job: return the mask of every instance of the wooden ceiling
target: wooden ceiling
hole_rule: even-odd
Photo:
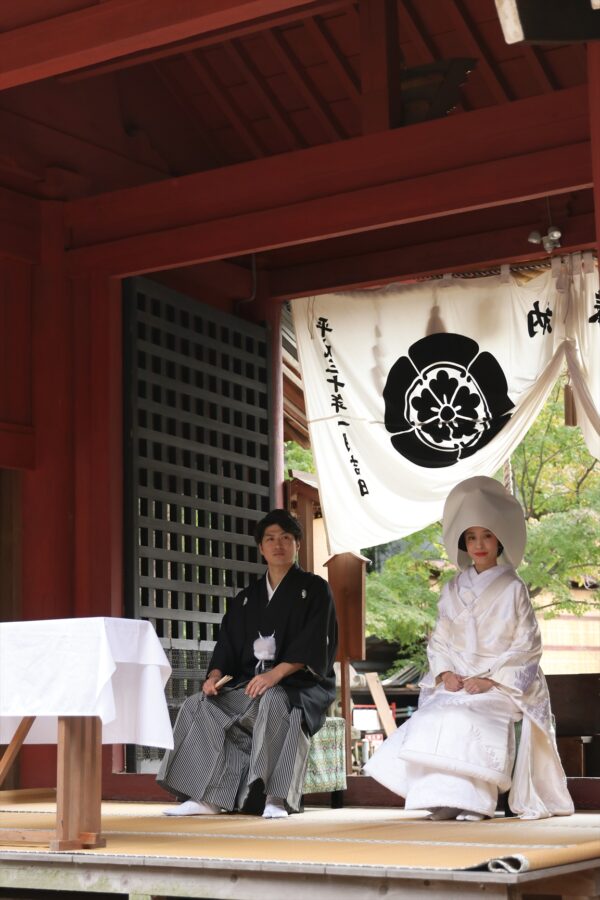
[[[366,100],[360,95],[363,77],[379,78],[377,21],[367,35],[364,9],[378,4],[328,0],[298,4],[246,4],[258,8],[278,5],[282,10],[178,41],[121,55],[120,48],[128,45],[125,27],[104,44],[87,42],[84,27],[100,29],[99,13],[112,7],[139,13],[161,6],[195,6],[191,3],[83,2],[79,0],[29,0],[25,3],[0,5],[0,83],[25,82],[0,93],[0,184],[34,196],[67,199],[99,193],[358,137],[376,101],[377,85]],[[505,44],[493,0],[398,0],[396,7],[398,60],[401,83],[400,125],[428,117],[427,93],[454,101],[452,116],[586,83],[585,48],[583,44],[535,46]],[[473,69],[462,86],[441,83],[442,75],[423,72],[422,66],[473,59]],[[5,72],[20,51],[41,40],[56,42],[55,59],[43,60],[43,45],[29,67],[23,61],[15,73]],[[69,48],[65,32],[70,27],[81,42],[79,58]],[[95,55],[105,58],[93,65],[76,68],[76,62]],[[441,115],[443,99],[432,114]]]
[[[586,141],[586,45],[506,45],[493,0],[222,0],[29,0],[0,6],[0,186],[30,198],[68,201],[74,252],[95,242],[129,238],[125,208],[140,201],[134,189],[196,176],[195,212],[161,223],[162,229],[190,224],[207,187],[207,221],[215,191],[223,198],[218,211],[238,203],[255,211],[281,208],[281,196],[288,197],[299,219],[323,216],[318,206],[301,210],[297,203],[315,195],[314,178],[336,185],[364,205],[385,203],[388,187],[406,173],[397,203],[409,210],[346,227],[343,212],[325,228],[302,227],[287,241],[239,242],[229,256],[229,269],[214,269],[220,244],[186,272],[188,278],[216,278],[233,296],[250,287],[251,256],[270,278],[270,295],[281,298],[314,291],[415,277],[420,273],[536,256],[525,238],[531,229],[546,226],[549,214],[562,229],[568,246],[588,246],[594,241],[592,192],[575,145]],[[490,158],[495,164],[474,174],[482,188],[466,190],[466,200],[441,196],[449,185],[435,175],[463,165],[483,165]],[[96,220],[96,203],[114,196],[110,232],[80,224]],[[543,136],[536,146],[523,137],[529,117]],[[513,174],[523,182],[511,193],[503,182]],[[495,148],[493,136],[496,121],[504,128]],[[178,268],[176,254],[159,267]],[[498,201],[488,187],[496,180],[501,196]],[[511,162],[520,152],[523,172]],[[523,186],[533,173],[535,184],[529,191]],[[555,175],[566,168],[574,177]],[[81,266],[98,262],[85,256]],[[401,160],[392,173],[392,156]]]

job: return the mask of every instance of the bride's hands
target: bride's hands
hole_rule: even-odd
[[[464,679],[464,690],[470,694],[483,693],[488,692],[494,685],[493,681],[487,678],[475,677]]]
[[[440,676],[446,690],[452,692],[460,691],[463,687],[463,678],[455,673],[450,671],[446,671]]]

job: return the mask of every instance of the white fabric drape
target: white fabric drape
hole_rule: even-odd
[[[297,299],[292,305],[311,437],[330,552],[337,553],[372,546],[407,535],[440,518],[445,497],[456,483],[474,475],[493,475],[521,441],[540,410],[567,359],[579,424],[590,453],[600,458],[600,330],[597,270],[584,273],[580,254],[520,286],[514,276],[455,279]],[[432,412],[423,374],[439,379],[440,369],[430,373],[433,356],[443,368],[444,385],[459,386],[467,403],[459,409],[449,393],[442,398],[437,431],[432,435],[409,422],[419,408],[423,419]],[[461,435],[459,416],[448,428],[444,418],[471,409],[472,420]],[[406,421],[402,420],[401,408],[407,409]]]
[[[600,459],[600,292],[598,288],[598,272],[585,274],[579,265],[579,254],[575,254],[572,261],[572,266],[575,276],[567,281],[567,308],[565,312],[565,350],[569,374],[573,388],[577,413],[577,420],[590,453]]]

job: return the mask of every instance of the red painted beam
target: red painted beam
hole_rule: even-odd
[[[398,127],[401,122],[402,99],[400,78],[402,61],[398,37],[398,13],[396,0],[359,0],[360,34],[361,106],[362,129],[363,135]]]
[[[545,259],[548,255],[542,250],[537,251],[526,241],[530,228],[520,225],[515,227],[450,237],[445,237],[429,242],[298,265],[271,271],[269,277],[272,298],[282,300],[324,292],[368,287],[398,281],[409,281],[427,274],[436,274],[494,267],[506,262],[517,263]],[[562,253],[595,248],[594,216],[590,213],[571,218],[565,223]]]
[[[478,34],[462,0],[450,0],[445,4],[446,11],[457,35],[459,43],[464,49],[465,54],[477,58],[477,70],[487,85],[494,100],[498,103],[504,103],[512,99],[498,66],[494,62],[489,51]]]
[[[0,90],[42,79],[123,56],[279,13],[307,5],[299,0],[201,0],[170,0],[106,0],[100,3],[0,34]]]
[[[108,184],[113,189],[156,181],[168,176],[168,163],[147,145],[136,150],[131,139],[124,134],[107,140],[106,144],[100,139],[96,140],[90,135],[78,135],[70,132],[70,126],[60,119],[44,121],[37,121],[26,114],[0,108],[0,135],[9,135],[19,147],[16,160],[27,163],[28,174],[24,174],[24,190],[29,190],[38,197],[51,200],[86,195],[95,188],[89,186]],[[20,200],[35,203],[39,201],[19,193]],[[49,165],[48,160],[60,160],[60,165]],[[139,159],[129,157],[130,153],[139,153]],[[80,112],[73,110],[74,119]]]
[[[574,88],[505,105],[339,142],[170,180],[70,202],[65,212],[71,250],[87,245],[182,227],[202,222],[293,205],[302,202],[470,166],[585,141],[589,139],[589,114],[586,88]]]
[[[132,237],[67,252],[67,264],[73,274],[91,269],[99,269],[112,275],[123,276],[267,250],[479,209],[519,202],[537,197],[565,193],[590,187],[592,182],[589,142],[574,144],[417,177],[400,179],[384,184],[277,207]]]
[[[233,311],[234,301],[243,300],[251,296],[254,292],[252,273],[250,269],[225,261],[216,261],[196,267],[188,267],[180,272],[175,273],[168,271],[164,273],[164,283],[172,289],[195,297],[201,301],[225,310]],[[155,279],[158,275],[160,281],[160,273],[156,273]]]

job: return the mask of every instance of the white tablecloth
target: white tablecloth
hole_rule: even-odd
[[[128,743],[167,748],[173,748],[172,731],[164,691],[172,669],[150,622],[136,620],[98,617],[6,623],[0,624],[0,744],[9,742],[22,716],[37,716],[26,743],[57,743],[57,716],[98,716],[102,721],[102,743]]]

